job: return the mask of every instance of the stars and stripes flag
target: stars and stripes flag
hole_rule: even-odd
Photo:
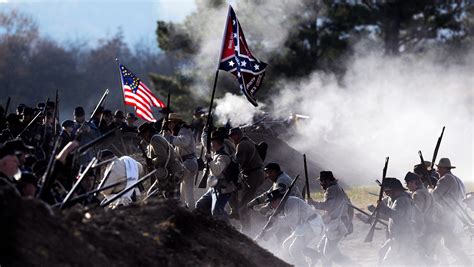
[[[144,120],[151,122],[155,122],[156,120],[153,116],[152,112],[151,107],[158,107],[165,108],[166,106],[162,101],[158,99],[144,83],[136,76],[124,66],[119,62],[119,67],[121,75],[122,86],[124,97],[125,104],[131,106],[135,107],[136,115]]]
[[[263,81],[267,64],[254,57],[248,47],[244,34],[234,11],[230,5],[227,20],[224,36],[222,51],[220,58],[219,69],[230,72],[237,77],[242,92],[246,97],[254,106],[258,106],[255,96]]]

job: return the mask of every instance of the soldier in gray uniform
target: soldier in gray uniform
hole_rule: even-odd
[[[172,147],[164,137],[156,133],[156,131],[151,123],[143,123],[138,129],[138,134],[147,144],[146,153],[148,159],[152,162],[150,162],[157,170],[155,175],[158,187],[160,190],[163,197],[168,198],[179,199],[179,185],[181,180],[186,174],[187,170],[180,161],[177,154]],[[151,193],[151,187],[148,192]]]
[[[164,131],[164,135],[168,142],[173,145],[183,164],[189,172],[183,177],[180,187],[180,191],[182,200],[188,207],[192,208],[195,206],[194,193],[194,185],[193,180],[198,170],[198,165],[195,151],[196,147],[195,140],[191,129],[182,119],[179,113],[170,113],[169,115],[167,129]]]
[[[379,212],[389,217],[389,222],[388,227],[389,235],[388,239],[382,247],[379,253],[379,264],[388,265],[413,264],[414,258],[410,257],[416,249],[414,240],[415,234],[415,224],[416,208],[414,203],[409,194],[404,191],[406,190],[398,179],[394,178],[385,178],[382,185],[384,193],[390,197],[387,206],[383,201],[378,202]]]
[[[247,207],[247,203],[251,201],[254,197],[259,186],[261,186],[264,180],[263,162],[256,148],[256,144],[248,137],[244,134],[240,128],[236,127],[231,129],[229,132],[229,136],[236,146],[236,150],[233,160],[239,164],[242,176],[242,184],[241,189],[239,192],[239,213],[243,231],[249,231],[251,226],[249,210]]]
[[[228,168],[231,163],[231,157],[225,152],[224,145],[224,136],[219,132],[215,131],[211,133],[211,146],[212,154],[207,154],[206,157],[212,160],[208,160],[209,164],[210,174],[207,184],[209,188],[207,192],[196,202],[196,210],[207,215],[211,214],[215,218],[229,223],[228,215],[224,208],[227,204],[232,194],[236,189],[235,184],[229,178]]]
[[[452,166],[449,158],[441,158],[437,166],[437,171],[440,177],[436,186],[432,192],[435,201],[440,204],[443,212],[439,222],[441,226],[438,230],[440,231],[445,245],[455,257],[457,260],[457,264],[461,264],[470,265],[471,262],[460,246],[461,242],[459,238],[459,235],[462,230],[462,223],[456,214],[460,212],[459,209],[465,194],[465,187],[461,180],[450,172],[456,166]]]
[[[272,187],[264,193],[258,196],[251,201],[247,204],[248,208],[253,208],[256,206],[267,202],[268,195],[275,190],[279,190],[283,195],[291,184],[292,180],[286,173],[281,170],[280,166],[276,163],[269,163],[264,167],[265,176],[272,181]],[[302,198],[301,193],[296,185],[294,185],[290,194],[290,195],[295,197]],[[270,205],[266,205],[263,209],[268,206]]]
[[[350,232],[349,227],[345,222],[347,221],[345,217],[348,213],[348,205],[349,199],[342,188],[338,184],[331,171],[322,171],[319,178],[320,184],[322,188],[325,192],[323,201],[314,201],[309,198],[308,203],[313,205],[317,209],[324,211],[323,220],[325,227],[325,233],[319,245],[319,251],[323,256],[322,260],[323,266],[331,266],[333,262],[349,261],[348,257],[344,255],[339,251],[338,244],[343,237]]]
[[[266,238],[271,234],[276,234],[285,231],[285,237],[282,246],[284,250],[289,256],[288,261],[296,266],[313,266],[321,256],[316,250],[310,248],[312,244],[316,245],[324,234],[324,225],[323,220],[313,207],[300,198],[293,196],[289,196],[284,204],[283,208],[278,215],[274,226],[267,231]],[[269,193],[268,202],[273,209],[277,208],[284,194],[278,188]]]
[[[405,181],[408,189],[412,192],[411,196],[417,209],[416,211],[420,217],[416,226],[416,231],[419,250],[422,258],[434,264],[434,254],[437,244],[440,244],[441,237],[436,229],[438,224],[437,218],[440,214],[440,206],[434,201],[433,197],[426,188],[423,183],[420,176],[412,172],[408,172],[405,177]]]

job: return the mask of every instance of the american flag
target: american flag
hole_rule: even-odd
[[[123,91],[125,104],[135,107],[136,115],[146,121],[151,122],[155,122],[156,120],[153,116],[152,112],[151,107],[158,107],[165,108],[166,106],[162,101],[155,97],[153,93],[147,87],[143,82],[124,66],[120,62],[119,64]]]
[[[219,69],[230,72],[238,78],[241,91],[254,106],[258,106],[255,96],[263,81],[267,64],[259,60],[253,56],[248,47],[244,34],[234,11],[230,5],[229,9],[220,60]]]

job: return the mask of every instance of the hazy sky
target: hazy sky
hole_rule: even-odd
[[[34,17],[39,26],[41,33],[54,39],[60,41],[88,40],[90,45],[94,45],[98,39],[114,35],[121,28],[127,44],[133,45],[139,42],[144,42],[150,46],[156,46],[156,37],[155,33],[157,20],[174,21],[180,21],[195,9],[194,0],[165,0],[143,1],[121,0],[117,1],[109,0],[92,1],[87,0],[0,0],[0,9],[4,10],[14,8],[29,14]]]

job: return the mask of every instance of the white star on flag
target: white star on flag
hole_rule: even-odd
[[[259,65],[257,64],[255,64],[254,67],[255,70],[259,70]]]
[[[241,62],[241,66],[246,67],[247,62],[245,60]]]
[[[232,67],[234,66],[234,62],[232,60],[229,62],[229,66]]]

